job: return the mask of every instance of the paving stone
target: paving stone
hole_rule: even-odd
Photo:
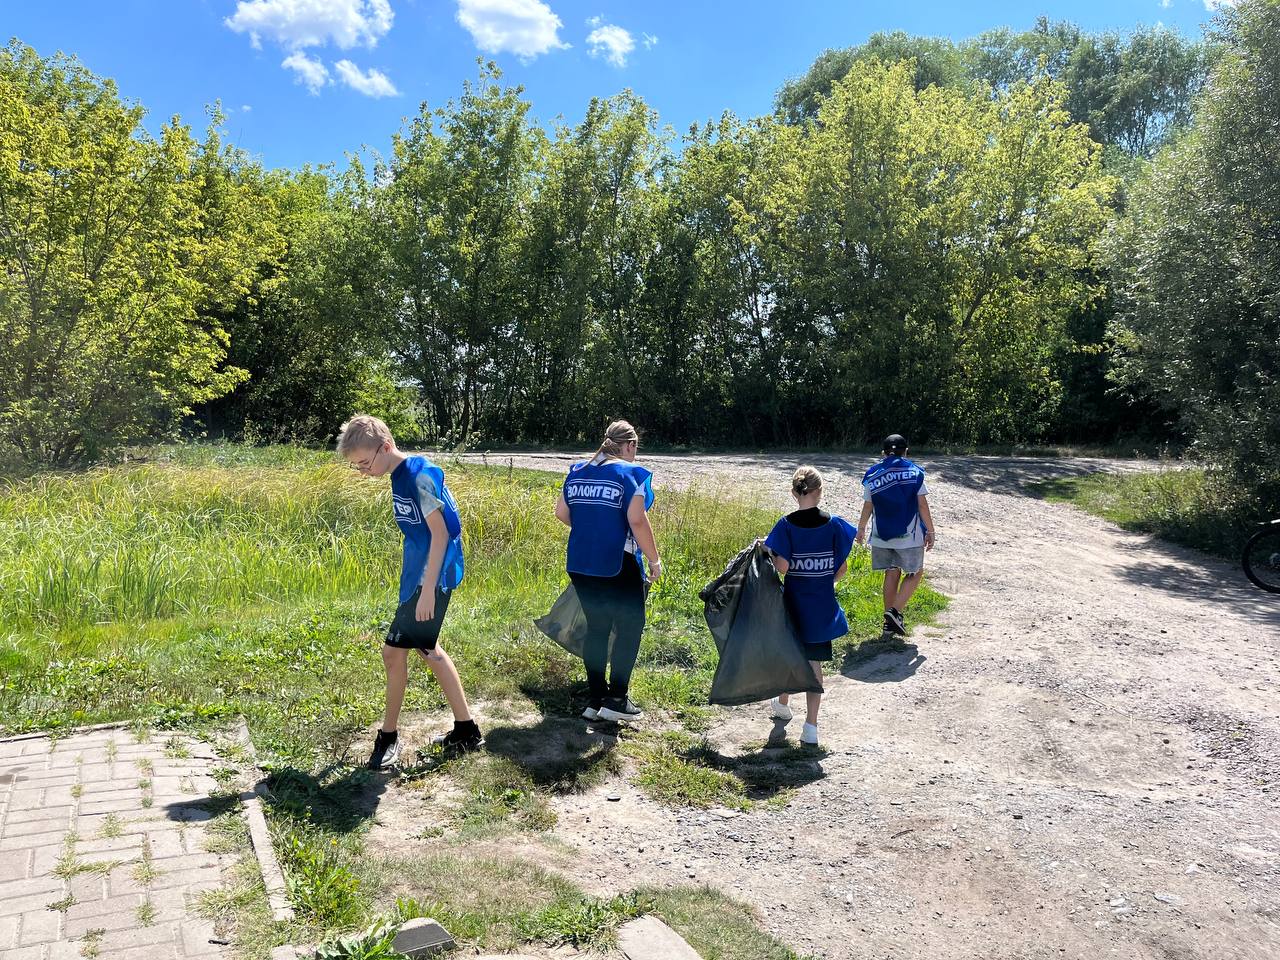
[[[104,877],[95,873],[87,873],[74,876],[67,882],[66,893],[78,903],[89,903],[104,900],[106,896],[106,885]]]
[[[132,914],[143,899],[140,895],[129,894],[105,898],[101,900],[89,901],[73,904],[67,911],[68,922],[77,921],[121,914]]]
[[[18,946],[28,946],[50,943],[58,940],[62,918],[59,912],[46,909],[32,911],[22,914]]]
[[[32,857],[30,850],[13,850],[0,853],[0,884],[16,880],[23,879],[28,876]]]
[[[101,930],[107,932],[132,928],[138,925],[136,908],[141,898],[134,897],[133,904],[126,909],[120,909],[113,912],[92,916],[66,919],[63,934],[64,939],[76,939],[82,937],[91,930]]]
[[[177,944],[176,925],[172,923],[155,923],[150,926],[137,926],[130,929],[113,931],[104,934],[98,943],[102,955],[113,951],[145,946]]]
[[[175,944],[157,944],[146,946],[141,946],[101,953],[96,960],[181,960],[183,955],[180,948]]]
[[[157,861],[185,855],[187,851],[182,831],[160,831],[153,834],[148,834],[147,839],[150,845],[152,857]]]
[[[3,951],[16,945],[20,921],[20,915],[0,917],[0,956],[4,955]]]
[[[656,917],[647,915],[620,926],[618,933],[618,944],[621,951],[628,960],[702,960],[698,955],[677,933]]]
[[[14,822],[6,819],[1,836],[5,840],[39,835],[61,829],[64,834],[69,828],[69,823],[64,822],[59,826],[58,821],[51,822],[39,819],[22,822]],[[26,846],[34,846],[34,843],[27,843]]]
[[[44,955],[45,947],[41,946],[31,946],[11,949],[5,952],[3,956],[3,960],[44,960]]]
[[[128,791],[128,795],[113,794],[113,799],[107,800],[93,800],[83,802],[80,807],[81,815],[88,816],[113,813],[117,814],[138,812],[145,809],[142,805],[142,791]]]
[[[451,935],[435,920],[428,918],[416,918],[401,924],[391,945],[394,950],[414,958],[435,956],[453,948],[455,944]]]
[[[181,936],[183,952],[188,957],[215,955],[221,952],[221,945],[211,941],[218,939],[214,925],[209,921],[202,918],[189,917],[181,923]]]
[[[55,844],[61,844],[67,833],[66,829],[49,832],[33,833],[22,835],[7,835],[0,839],[0,852],[22,849]]]
[[[153,881],[151,889],[160,890],[183,888],[190,892],[195,892],[214,889],[221,884],[221,872],[218,866],[165,872]]]
[[[5,818],[5,824],[25,823],[40,820],[55,821],[63,821],[69,825],[74,811],[73,805],[61,805],[11,811]]]
[[[137,834],[122,835],[117,837],[104,837],[93,835],[87,839],[82,833],[75,847],[78,854],[94,854],[111,853],[113,858],[122,859],[132,858],[141,856],[143,837]],[[83,824],[77,824],[77,828],[82,828]]]
[[[44,806],[44,788],[35,788],[23,789],[19,788],[12,791],[8,803],[9,812],[20,810],[38,809]]]
[[[0,883],[0,906],[25,897],[46,895],[50,893],[61,891],[63,882],[60,878],[52,876],[39,876]],[[7,914],[11,911],[1,911]]]
[[[66,836],[62,833],[57,844],[48,844],[35,848],[32,852],[32,863],[30,869],[30,875],[35,876],[49,875],[56,867],[58,862],[64,854],[65,848],[61,840]]]

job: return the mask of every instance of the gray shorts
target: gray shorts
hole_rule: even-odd
[[[871,550],[873,571],[880,571],[896,568],[907,574],[913,574],[919,572],[923,567],[925,548],[921,546],[897,549],[877,546],[872,545]]]

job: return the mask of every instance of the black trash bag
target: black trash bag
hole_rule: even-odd
[[[571,582],[554,603],[549,613],[535,620],[534,624],[540,631],[560,645],[571,654],[579,658],[583,658],[583,649],[587,628],[586,618],[574,587]],[[608,652],[611,654],[616,634],[616,630],[610,632]]]
[[[782,583],[763,544],[758,542],[737,555],[718,578],[706,586],[699,595],[704,602],[705,617],[721,657],[713,679],[709,701],[714,704],[738,705],[763,701],[784,693],[823,692],[791,623],[784,601]]]

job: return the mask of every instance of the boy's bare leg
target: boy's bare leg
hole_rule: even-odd
[[[806,697],[806,722],[816,727],[822,694],[817,692],[807,692]],[[809,661],[819,682],[823,679],[822,665],[821,661]]]
[[[922,580],[923,569],[915,573],[903,577],[897,595],[896,609],[902,611]]]
[[[902,578],[900,568],[892,567],[884,571],[883,596],[884,608],[886,612],[891,609],[901,609],[898,603],[899,586]]]
[[[386,672],[386,707],[382,730],[387,733],[396,732],[398,724],[398,717],[402,707],[407,684],[408,669],[407,664],[407,650],[390,646],[385,644],[382,649],[382,655]]]
[[[445,695],[456,721],[463,722],[471,720],[469,708],[456,667],[444,649],[438,645],[434,649],[417,651],[423,656]]]

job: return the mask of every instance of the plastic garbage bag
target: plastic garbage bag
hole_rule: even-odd
[[[766,700],[783,693],[824,692],[791,625],[784,598],[782,584],[764,545],[758,542],[737,555],[718,578],[707,585],[699,594],[704,603],[705,617],[720,654],[709,697],[712,704],[737,705]]]
[[[548,613],[534,621],[534,625],[543,633],[561,646],[571,654],[579,658],[583,658],[583,647],[587,629],[586,618],[574,587],[571,582],[557,599]],[[609,653],[611,654],[617,630],[611,632],[609,640]]]

